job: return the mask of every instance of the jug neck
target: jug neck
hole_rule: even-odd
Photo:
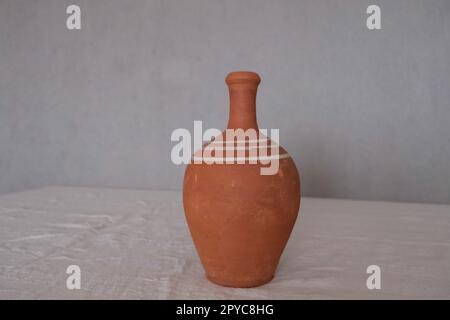
[[[250,129],[258,130],[256,115],[256,98],[258,86],[261,80],[257,73],[242,71],[238,72],[231,72],[226,78],[226,82],[229,88],[230,107],[229,119],[227,129],[236,129],[240,128],[245,130]]]

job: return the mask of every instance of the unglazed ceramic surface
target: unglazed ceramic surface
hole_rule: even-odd
[[[261,175],[261,168],[269,165],[258,162],[253,164],[248,161],[243,164],[233,163],[214,164],[192,163],[187,166],[184,179],[183,194],[183,202],[188,226],[208,279],[219,285],[235,287],[252,287],[262,285],[272,279],[297,217],[300,204],[300,179],[294,162],[287,152],[280,146],[277,157],[279,164],[277,172],[271,175]],[[254,72],[233,72],[228,75],[226,79],[230,94],[230,116],[227,129],[258,129],[256,118],[256,91],[261,78]],[[225,149],[231,147],[244,148],[247,161],[251,158],[250,150],[255,147],[260,153],[261,147],[253,143],[266,140],[265,136],[258,133],[256,141],[247,140],[241,141],[227,140],[225,131],[211,143],[223,140]],[[194,159],[202,158],[202,152],[210,144],[206,144],[201,151],[196,152]],[[269,140],[269,146],[275,143]]]

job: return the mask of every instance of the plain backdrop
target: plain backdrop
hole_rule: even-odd
[[[229,70],[250,70],[258,72],[262,78],[258,98],[258,119],[261,128],[279,128],[281,144],[291,153],[301,171],[303,195],[375,200],[450,203],[450,0],[351,1],[347,0],[226,0],[135,0],[131,1],[113,0],[68,1],[54,0],[0,0],[0,194],[49,185],[140,188],[181,190],[184,167],[171,164],[171,132],[177,128],[193,129],[193,120],[203,120],[205,128],[225,128],[228,115],[228,94],[224,79]],[[67,30],[66,25],[66,9],[71,3],[81,6],[82,30]],[[381,30],[368,30],[366,9],[371,3],[381,6]]]

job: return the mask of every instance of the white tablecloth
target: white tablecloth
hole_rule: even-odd
[[[273,281],[261,287],[249,289],[222,288],[207,281],[191,240],[182,209],[181,193],[137,190],[50,187],[0,196],[0,299],[7,299],[81,299],[181,299],[185,298],[216,299],[386,298],[450,298],[450,206],[303,198],[300,215]],[[81,290],[66,289],[66,267],[77,264],[81,269]],[[381,290],[368,290],[366,284],[368,265],[378,265],[381,269]]]

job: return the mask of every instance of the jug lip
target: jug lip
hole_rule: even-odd
[[[233,71],[228,74],[225,80],[225,81],[228,85],[238,83],[252,83],[259,84],[261,80],[260,76],[255,72],[249,71]]]

